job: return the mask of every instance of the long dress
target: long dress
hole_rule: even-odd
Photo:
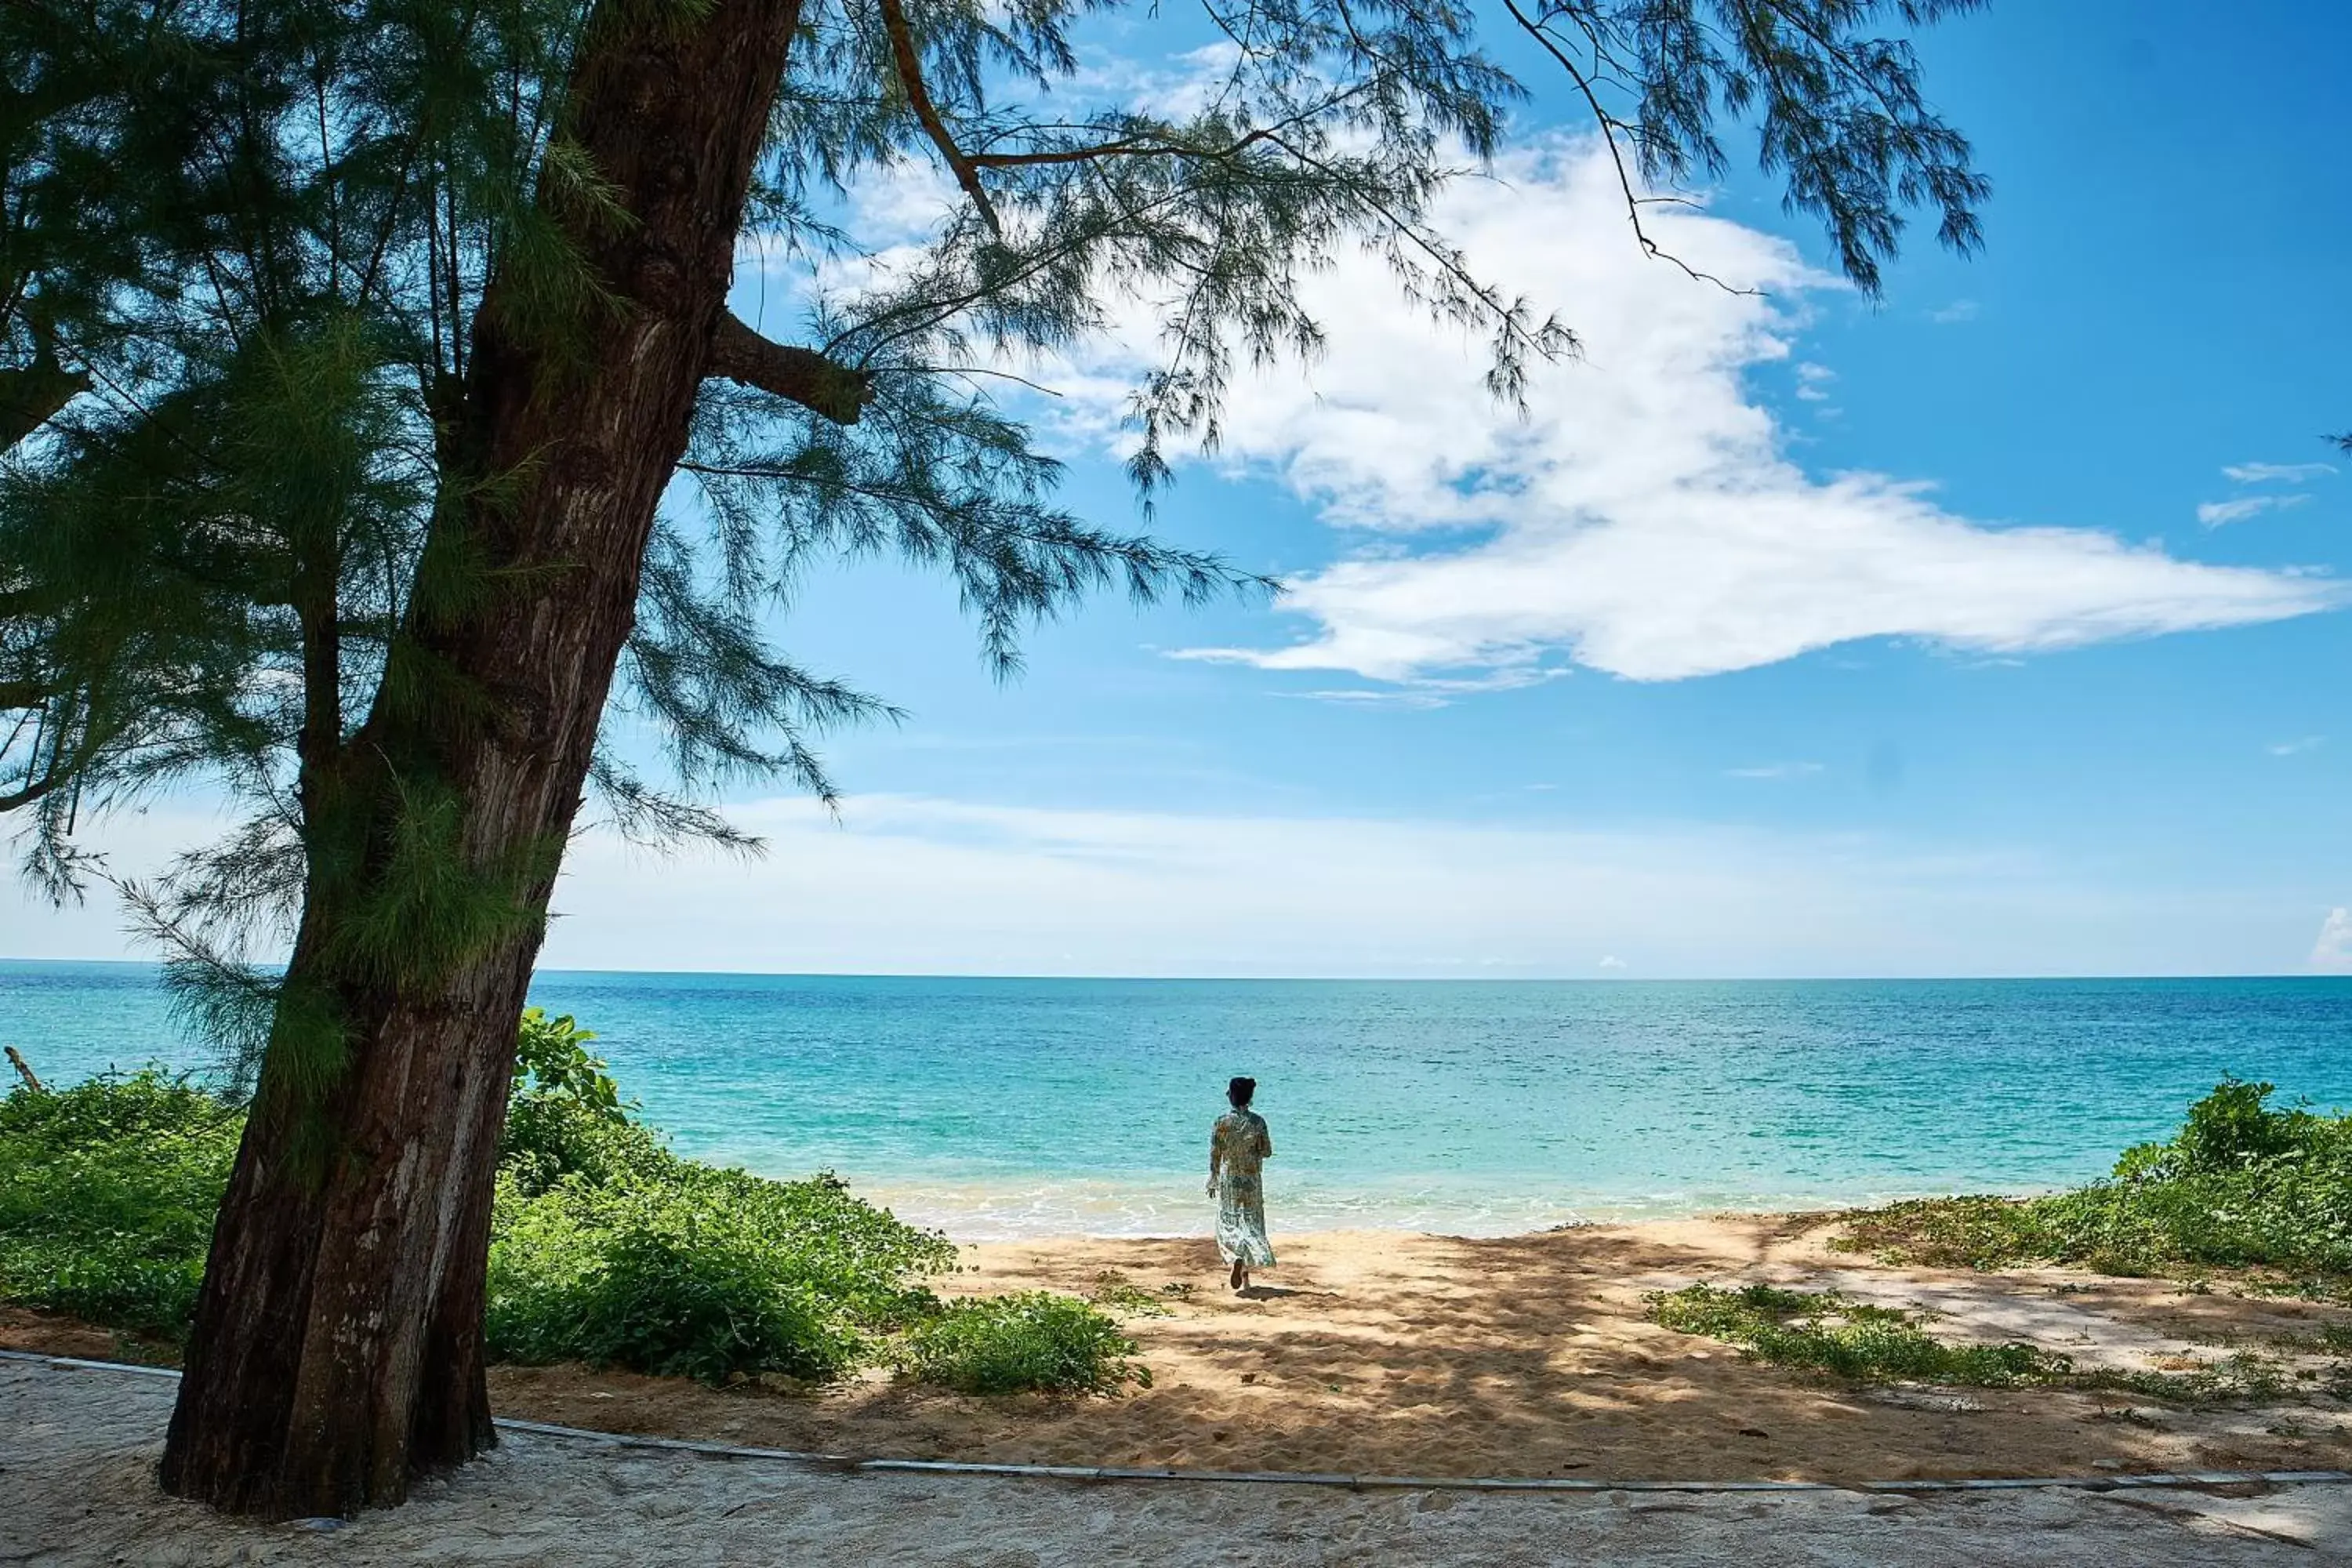
[[[1221,1256],[1227,1264],[1238,1261],[1251,1268],[1273,1267],[1276,1260],[1266,1234],[1261,1167],[1274,1151],[1265,1121],[1253,1111],[1237,1109],[1218,1119],[1213,1131],[1213,1154],[1219,1177],[1216,1239]]]

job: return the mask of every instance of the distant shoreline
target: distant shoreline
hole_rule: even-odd
[[[1601,988],[1650,985],[1796,985],[2100,984],[2147,985],[2285,982],[2352,986],[2352,974],[2294,970],[2137,974],[2071,972],[1982,973],[1823,974],[1591,973],[1550,971],[1283,973],[1241,972],[1146,973],[1045,973],[971,970],[734,970],[543,967],[535,972],[534,985],[576,977],[594,979],[772,982],[871,981],[1025,984],[1249,985],[1565,985]],[[123,957],[0,957],[0,970],[41,968],[140,970],[161,973],[160,961]]]

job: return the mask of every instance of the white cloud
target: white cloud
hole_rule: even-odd
[[[1789,359],[1801,297],[1827,284],[1780,240],[1718,217],[1664,209],[1654,216],[1662,244],[1733,284],[1772,290],[1779,301],[1707,286],[1645,259],[1627,237],[1613,174],[1598,154],[1580,148],[1509,163],[1507,183],[1466,183],[1444,198],[1439,219],[1487,273],[1558,302],[1587,343],[1585,361],[1539,368],[1523,421],[1484,395],[1482,353],[1401,304],[1378,262],[1346,255],[1310,290],[1331,330],[1329,353],[1305,374],[1281,366],[1234,386],[1221,461],[1278,479],[1343,526],[1378,531],[1384,543],[1296,579],[1284,608],[1308,617],[1311,631],[1291,647],[1193,650],[1280,670],[1344,670],[1382,681],[1538,676],[1570,661],[1640,680],[1675,679],[1756,667],[1853,639],[1899,636],[1977,652],[2023,652],[2308,614],[2343,602],[2343,585],[2315,575],[2195,563],[2085,529],[1986,526],[1937,506],[1927,486],[1865,472],[1812,478],[1785,457],[1781,430],[1744,383],[1751,367]],[[1145,356],[1131,347],[1090,361],[1079,398],[1104,416]]]
[[[1799,384],[1795,394],[1799,399],[1811,402],[1826,402],[1830,395],[1826,389],[1826,384],[1836,379],[1835,373],[1824,366],[1811,363],[1803,363],[1795,367]]]
[[[1660,824],[1530,826],[1349,817],[1040,808],[911,796],[853,796],[836,824],[804,800],[751,803],[733,815],[773,847],[764,861],[653,860],[593,834],[575,844],[557,894],[547,966],[926,973],[1349,975],[1592,974],[1596,952],[1644,974],[2195,973],[2258,966],[2277,942],[2275,904],[2212,889],[2100,886],[2038,856],[1995,848],[1917,847],[1873,836]]]
[[[1824,772],[1824,765],[1815,761],[1784,763],[1726,769],[1727,776],[1748,779],[1778,780],[1814,775]]]
[[[2352,909],[2338,907],[2332,910],[2324,920],[2308,961],[2309,966],[2325,973],[2352,973]]]
[[[845,973],[1273,975],[1593,975],[1597,952],[1645,975],[2202,973],[2268,970],[2301,939],[2276,890],[2107,883],[2041,856],[1995,848],[1907,846],[1879,836],[1662,823],[1538,826],[1349,817],[1040,808],[911,796],[848,797],[837,821],[805,799],[744,803],[730,815],[771,843],[767,858],[749,863],[692,852],[662,858],[590,830],[570,846],[541,964],[548,968]],[[135,956],[107,900],[68,917],[0,890],[0,953],[30,958]],[[161,811],[102,822],[90,831],[133,871],[222,827],[216,816]]]
[[[2324,736],[2311,735],[2290,741],[2271,744],[2266,749],[2271,756],[2284,757],[2306,753],[2317,750],[2324,742]]]
[[[653,860],[593,833],[575,843],[557,893],[547,966],[1013,973],[1306,974],[1591,973],[1596,952],[1647,974],[2163,972],[2211,964],[2226,904],[2085,888],[2040,859],[2004,851],[1916,850],[1869,837],[1665,825],[1538,827],[1360,818],[1046,809],[910,796],[857,796],[844,802],[839,826],[804,800],[755,802],[732,814],[772,845],[764,861]]]
[[[1622,973],[1627,971],[1629,966],[1624,959],[1612,954],[1604,956],[1598,961],[1597,968],[1604,973]]]
[[[1975,320],[1980,312],[1979,302],[1968,299],[1961,299],[1929,312],[1928,319],[1937,324],[1958,324]]]
[[[2333,475],[2336,470],[2334,465],[2323,462],[2309,462],[2291,464],[2253,462],[2223,467],[2221,471],[2229,479],[2244,484],[2272,482],[2297,484]]]
[[[1449,706],[1449,699],[1433,692],[1412,688],[1339,688],[1280,693],[1276,695],[1343,706],[1406,708],[1426,710]]]
[[[2288,509],[2305,503],[2311,499],[2307,494],[2260,495],[2239,498],[2225,501],[2202,503],[2197,509],[2198,521],[2210,528],[2240,521],[2270,510]]]

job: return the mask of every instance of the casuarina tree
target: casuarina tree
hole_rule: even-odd
[[[1213,441],[1234,367],[1317,345],[1299,282],[1343,246],[1385,256],[1401,301],[1485,334],[1496,395],[1512,399],[1531,360],[1573,352],[1571,331],[1479,271],[1431,218],[1444,182],[1492,156],[1528,80],[1587,121],[1623,169],[1633,245],[1646,191],[1722,174],[1739,129],[1866,290],[1915,207],[1967,249],[1984,190],[1965,142],[1927,103],[1906,33],[1971,0],[1506,0],[1491,39],[1456,0],[1208,0],[1193,14],[1046,0],[19,0],[0,10],[7,223],[0,245],[0,702],[15,719],[0,758],[32,871],[62,897],[107,868],[77,847],[79,820],[167,786],[223,789],[245,812],[226,839],[124,890],[190,1009],[254,1067],[253,1110],[214,1242],[162,1472],[170,1490],[241,1511],[329,1515],[401,1500],[412,1478],[492,1443],[480,1333],[493,1172],[523,999],[566,840],[593,810],[632,834],[731,837],[710,792],[778,772],[826,792],[811,737],[876,705],[791,663],[768,638],[776,606],[806,563],[829,554],[898,553],[952,577],[996,666],[1013,668],[1023,628],[1097,587],[1188,599],[1264,585],[1216,559],[1085,522],[1055,503],[1055,472],[1001,392],[1139,300],[1157,310],[1160,360],[1134,387],[1134,477],[1149,489],[1177,441]],[[944,214],[921,243],[867,256],[844,224],[866,182],[908,165],[937,174]],[[1157,26],[1194,74],[1181,91],[1123,100],[1079,62],[1088,40],[1131,47]],[[754,330],[728,308],[746,247],[793,273],[793,341]],[[667,740],[657,774],[599,738],[615,711]]]

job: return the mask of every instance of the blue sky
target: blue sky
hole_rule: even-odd
[[[1584,333],[1591,353],[1541,377],[1525,426],[1475,397],[1474,357],[1425,333],[1371,278],[1332,280],[1329,358],[1243,392],[1226,453],[1184,465],[1153,526],[1296,584],[1288,602],[1140,611],[1109,599],[1033,636],[1024,679],[992,683],[943,584],[880,566],[814,575],[781,629],[794,655],[904,706],[904,726],[832,737],[828,759],[849,796],[838,825],[791,800],[737,803],[775,847],[759,864],[647,860],[592,839],[575,852],[548,963],[622,967],[1174,973],[1785,974],[2293,972],[2351,963],[2352,858],[2352,461],[2319,437],[2352,425],[2352,104],[2339,88],[2352,8],[2269,0],[2237,5],[1997,2],[1922,40],[1935,97],[1974,138],[1995,186],[1982,256],[1961,262],[1917,235],[1874,307],[1822,279],[1819,236],[1744,169],[1671,242],[1769,289],[1769,301],[1735,300],[1640,259],[1539,67],[1516,59],[1542,98],[1503,177],[1453,209],[1475,260]],[[1082,393],[1045,413],[1072,463],[1068,499],[1102,521],[1134,518],[1105,412]],[[0,951],[97,956],[121,951],[105,910],[62,918],[0,910]],[[114,829],[133,859],[184,827],[162,817]],[[1115,343],[1069,370],[1090,385],[1133,364]]]

